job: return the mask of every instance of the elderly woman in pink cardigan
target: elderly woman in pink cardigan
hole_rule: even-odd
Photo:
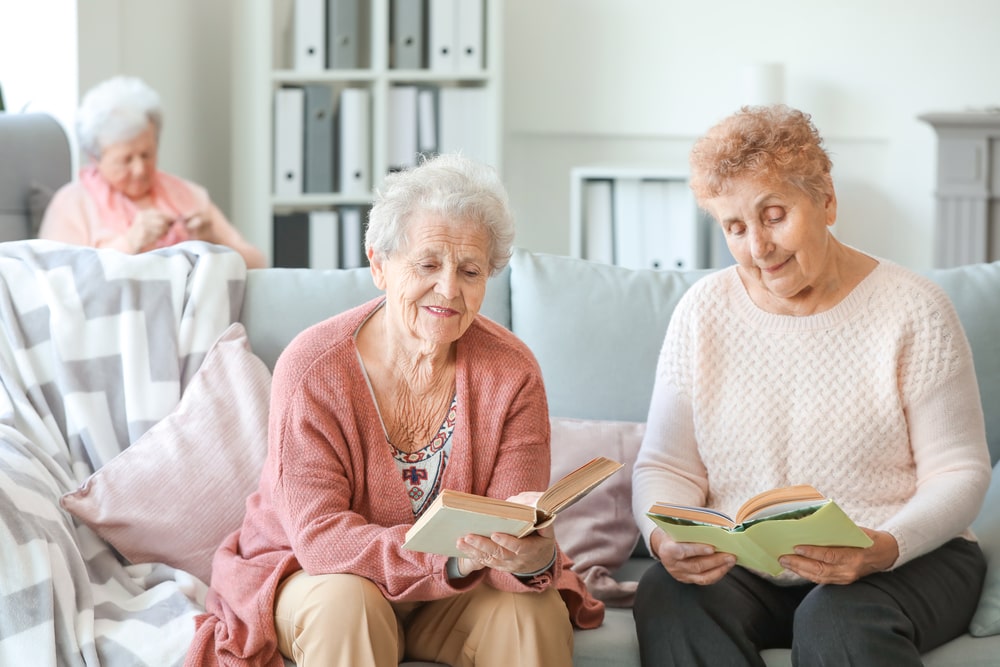
[[[463,557],[416,552],[403,547],[405,533],[444,487],[497,498],[527,498],[548,487],[550,433],[546,397],[539,366],[527,347],[505,328],[479,315],[488,279],[507,264],[514,233],[505,192],[494,170],[458,156],[443,155],[388,178],[371,211],[365,242],[374,283],[386,294],[307,329],[291,342],[275,366],[269,427],[269,451],[258,489],[249,499],[242,528],[225,540],[214,557],[210,591],[186,665],[282,665],[283,655],[301,665],[388,666],[405,659],[442,662],[456,667],[571,666],[574,627],[596,627],[603,620],[603,604],[591,598],[547,528],[522,538],[504,534],[463,536],[456,544]]]
[[[211,201],[205,188],[157,169],[158,144],[163,123],[159,95],[138,78],[118,76],[97,85],[84,96],[77,119],[78,138],[88,163],[80,172],[79,179],[64,186],[55,194],[45,213],[39,232],[40,238],[93,247],[109,247],[133,254],[190,240],[199,240],[231,247],[242,255],[249,268],[261,268],[267,263],[261,252],[247,242]]]

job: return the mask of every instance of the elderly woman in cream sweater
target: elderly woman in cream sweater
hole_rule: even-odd
[[[975,609],[985,570],[984,556],[969,529],[988,487],[991,468],[971,351],[952,304],[940,288],[905,268],[845,245],[830,232],[838,214],[830,160],[808,115],[785,106],[745,108],[712,128],[691,150],[692,187],[699,204],[719,222],[737,265],[707,277],[686,293],[672,317],[658,364],[646,435],[634,470],[634,512],[660,565],[649,568],[640,582],[634,609],[643,665],[762,665],[760,649],[789,646],[796,665],[920,665],[920,654],[963,634]],[[759,491],[801,483],[810,484],[837,502],[874,542],[868,548],[799,546],[779,560],[785,570],[774,578],[736,566],[734,557],[703,544],[674,542],[643,515],[655,501],[708,506],[730,513]]]

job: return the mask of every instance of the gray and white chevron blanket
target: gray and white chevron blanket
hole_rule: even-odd
[[[0,531],[0,665],[5,667],[90,666],[164,667],[181,663],[194,630],[193,618],[201,611],[206,585],[189,574],[160,564],[130,565],[92,531],[60,508],[59,500],[173,409],[211,344],[239,316],[247,271],[238,253],[195,241],[137,256],[35,240],[0,244]]]

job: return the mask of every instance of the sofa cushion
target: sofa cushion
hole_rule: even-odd
[[[970,624],[970,634],[979,637],[1000,634],[1000,464],[994,467],[992,481],[984,501],[982,510],[972,526],[987,559],[987,572],[977,609]]]
[[[596,456],[606,456],[625,464],[623,468],[574,505],[561,512],[554,525],[557,539],[562,549],[574,562],[573,569],[579,574],[592,594],[610,606],[628,607],[632,605],[637,582],[617,579],[611,575],[627,561],[639,538],[639,532],[633,517],[631,503],[631,474],[645,428],[645,423],[552,418],[551,448],[552,453],[551,480],[555,481]]]
[[[926,271],[925,275],[942,287],[953,302],[973,351],[974,362],[985,416],[987,436],[992,462],[1000,462],[1000,261],[951,268]]]
[[[568,417],[646,422],[656,363],[672,310],[684,292],[710,270],[681,272],[669,271],[635,270],[565,257],[531,253],[518,248],[512,257],[510,282],[512,330],[530,347],[541,365],[551,414]]]
[[[79,489],[62,497],[62,506],[93,529],[132,563],[163,562],[209,581],[212,555],[225,536],[240,527],[247,497],[256,489],[267,448],[267,420],[271,375],[262,361],[251,352],[243,325],[234,322],[213,345],[173,411],[87,479]]]

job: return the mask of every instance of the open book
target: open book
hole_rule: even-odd
[[[675,541],[706,543],[721,551],[737,555],[737,564],[772,575],[778,575],[783,569],[777,561],[781,555],[792,553],[796,545],[868,547],[873,542],[834,502],[809,485],[798,485],[766,491],[747,500],[732,518],[720,512],[707,508],[655,503],[646,514]]]
[[[451,556],[463,556],[456,546],[458,539],[467,534],[490,535],[497,532],[522,537],[552,522],[557,514],[581,499],[611,475],[623,467],[622,463],[603,457],[597,457],[555,482],[539,497],[534,506],[452,490],[444,489],[424,513],[407,532],[403,546],[411,550]]]

